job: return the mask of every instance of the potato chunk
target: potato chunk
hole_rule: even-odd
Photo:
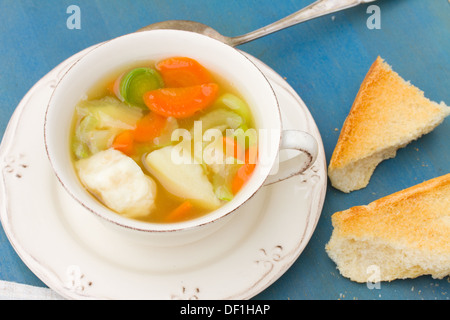
[[[152,152],[145,158],[145,164],[150,173],[162,184],[165,189],[174,195],[181,198],[190,200],[196,205],[205,209],[213,210],[219,207],[220,203],[219,199],[215,196],[212,185],[205,174],[201,165],[193,162],[189,154],[183,153],[184,161],[182,163],[174,162],[172,156],[173,146],[169,146]]]
[[[137,218],[149,215],[154,207],[154,202],[156,195],[156,183],[149,176],[145,175],[141,168],[130,158],[117,150],[111,149],[99,152],[88,158],[77,161],[76,166],[81,181],[85,187],[108,207],[120,214],[130,218]]]

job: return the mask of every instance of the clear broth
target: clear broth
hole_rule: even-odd
[[[136,149],[145,150],[129,156],[140,166],[144,173],[152,178],[157,183],[157,195],[155,201],[156,208],[148,216],[141,218],[133,218],[137,220],[155,223],[170,223],[166,221],[166,216],[186,200],[181,199],[167,191],[156,178],[151,175],[146,169],[141,160],[145,154],[149,152],[144,143],[140,143]],[[156,69],[154,61],[140,61],[113,71],[102,79],[87,92],[87,100],[96,100],[108,96],[116,97],[108,90],[108,86],[124,73],[134,68],[145,67]],[[220,89],[218,97],[225,93],[231,93],[242,99],[238,91],[227,81],[214,73],[210,73]],[[197,119],[210,111],[210,107],[192,117],[184,119],[177,119],[179,128],[183,128],[189,130]],[[211,211],[194,206],[190,211],[188,215],[179,220],[170,222],[179,222],[194,219],[202,216],[211,212]],[[75,136],[75,129],[80,120],[74,115],[71,132],[71,137]],[[248,125],[249,128],[254,128],[254,122],[252,118]],[[73,154],[73,162],[77,160]],[[222,205],[226,202],[222,201]]]

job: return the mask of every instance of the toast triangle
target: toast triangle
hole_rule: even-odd
[[[383,160],[395,157],[396,151],[410,142],[431,131],[443,121],[450,113],[450,108],[442,102],[439,104],[431,101],[425,97],[423,92],[401,78],[382,58],[378,57],[371,67],[361,85],[351,109],[344,123],[338,140],[330,161],[328,172],[332,186],[344,192],[349,192],[366,187],[377,165]]]

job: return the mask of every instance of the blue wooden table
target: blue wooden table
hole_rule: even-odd
[[[448,0],[379,0],[375,3],[380,9],[380,28],[369,28],[374,21],[371,12],[367,13],[368,4],[289,28],[239,47],[267,64],[284,77],[303,99],[313,115],[322,136],[328,162],[338,138],[339,131],[357,93],[359,86],[372,62],[379,54],[401,75],[423,90],[429,99],[450,103],[450,5]],[[211,26],[226,35],[240,35],[275,21],[311,3],[311,0],[167,0],[163,1],[151,0],[0,0],[0,135],[2,135],[16,106],[32,85],[61,62],[78,52],[92,45],[136,30],[148,24],[169,19],[182,19],[198,21]],[[365,284],[354,283],[341,276],[323,249],[332,232],[331,214],[356,205],[362,205],[384,196],[431,178],[450,172],[450,118],[434,131],[400,150],[395,158],[381,163],[375,172],[367,188],[347,194],[337,191],[329,185],[321,217],[311,241],[293,266],[278,280],[254,299],[450,299],[450,279],[436,280],[426,276],[410,280],[397,280],[371,289]],[[0,279],[39,286],[46,287],[21,261],[0,227]],[[67,13],[70,5],[76,5],[80,10],[80,24],[70,20],[72,10]]]

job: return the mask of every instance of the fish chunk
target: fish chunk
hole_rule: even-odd
[[[129,157],[114,149],[110,149],[96,153],[87,159],[83,159],[76,162],[76,166],[80,180],[86,188],[109,208],[124,216],[131,218],[135,218],[144,217],[150,214],[155,205],[155,199],[157,191],[157,187],[155,181],[144,173],[138,165]]]

